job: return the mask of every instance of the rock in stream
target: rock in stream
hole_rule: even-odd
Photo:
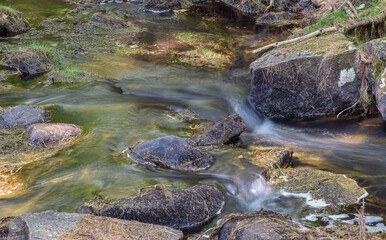
[[[1,115],[0,116],[0,127],[17,128],[25,128],[29,126],[30,125],[37,123],[43,123],[49,120],[49,112],[44,110],[32,107],[25,105],[18,105],[7,110]]]
[[[81,132],[81,127],[73,124],[57,123],[52,123],[48,124],[34,124],[28,127],[26,131],[26,138],[29,143],[33,145],[42,146],[53,143],[60,142],[69,141],[75,139]]]
[[[46,73],[50,71],[52,67],[51,60],[52,62],[52,56],[49,54],[39,49],[35,48],[28,48],[30,49],[10,51],[4,54],[0,64],[9,68],[19,71],[24,77],[28,79]]]
[[[210,237],[211,240],[278,240],[307,239],[299,230],[299,226],[292,222],[290,218],[287,218],[277,213],[270,211],[257,211],[259,212],[254,212],[238,214],[231,214],[223,218]]]
[[[181,138],[174,136],[167,136],[152,140],[146,141],[129,148],[129,154],[131,158],[140,163],[146,165],[153,167],[160,167],[188,171],[199,171],[207,169],[212,166],[214,159],[210,154],[203,152],[197,148],[189,145],[187,141]]]
[[[201,226],[219,213],[222,209],[225,202],[225,198],[222,192],[215,187],[204,185],[197,185],[183,190],[175,189],[166,189],[162,186],[158,186],[154,189],[144,191],[133,197],[110,202],[106,201],[95,201],[84,205],[79,208],[78,212],[129,220],[134,220],[147,223],[158,224],[180,229],[189,229]]]
[[[4,6],[0,6],[0,36],[6,36],[13,35],[25,32],[30,28],[30,24],[28,22],[21,14],[21,13],[9,7]]]
[[[45,239],[66,239],[70,240],[75,239],[98,239],[102,240],[109,239],[132,239],[151,240],[155,239],[164,240],[180,240],[184,237],[182,232],[169,227],[131,221],[83,214],[58,212],[54,211],[48,211],[43,213],[23,214],[18,216],[10,223],[8,240],[17,240],[28,239],[32,240]]]

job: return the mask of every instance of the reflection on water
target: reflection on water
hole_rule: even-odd
[[[0,217],[50,209],[56,209],[62,211],[71,211],[84,202],[98,195],[114,198],[126,197],[135,194],[139,188],[160,183],[178,188],[185,187],[198,183],[211,183],[224,187],[228,194],[228,199],[224,211],[220,217],[227,213],[258,210],[264,208],[294,215],[304,203],[303,199],[282,196],[270,191],[270,187],[261,177],[253,172],[240,169],[233,164],[235,157],[232,151],[211,151],[216,159],[214,166],[206,173],[192,175],[168,170],[157,170],[145,168],[129,162],[119,155],[125,148],[139,141],[170,135],[185,137],[182,128],[167,120],[164,115],[169,109],[180,110],[188,108],[213,121],[219,120],[234,112],[240,113],[250,129],[243,137],[243,145],[265,142],[292,146],[296,151],[301,150],[318,156],[321,160],[315,161],[311,158],[296,159],[298,165],[308,165],[338,173],[343,173],[358,180],[360,185],[365,187],[370,194],[367,210],[371,214],[384,216],[386,207],[385,182],[386,162],[386,133],[384,123],[377,117],[364,120],[290,123],[280,124],[265,120],[254,111],[246,99],[249,92],[249,80],[248,65],[242,64],[236,68],[223,73],[155,64],[115,55],[93,55],[81,60],[81,65],[105,79],[76,88],[34,87],[30,85],[0,95],[0,106],[7,106],[19,104],[54,105],[52,109],[52,122],[69,122],[82,126],[84,131],[79,140],[72,146],[59,152],[54,156],[37,164],[30,163],[21,170],[23,181],[29,185],[28,193],[8,199],[0,199]],[[27,12],[33,9],[40,9],[37,14],[42,18],[58,15],[55,9],[65,9],[66,5],[60,1],[34,1],[16,0],[13,5]],[[264,40],[270,33],[265,30],[259,33]],[[59,7],[40,7],[42,2]],[[155,19],[141,21],[153,25]],[[247,29],[245,33],[248,37],[251,31]],[[174,28],[181,27],[176,22]],[[256,39],[257,43],[263,39]]]

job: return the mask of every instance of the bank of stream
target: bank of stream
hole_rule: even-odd
[[[310,224],[310,220],[298,217],[298,210],[305,204],[304,199],[272,192],[263,181],[243,186],[232,185],[226,177],[249,175],[247,170],[239,168],[233,161],[238,157],[228,148],[210,151],[217,161],[205,174],[186,174],[170,170],[155,170],[128,162],[120,152],[138,142],[169,135],[185,137],[187,133],[164,117],[169,110],[179,111],[190,109],[207,119],[218,121],[233,113],[238,113],[246,122],[248,129],[241,137],[241,146],[258,145],[283,145],[292,147],[295,152],[304,152],[295,156],[295,165],[311,167],[345,175],[356,180],[370,194],[366,199],[366,215],[386,217],[386,126],[380,114],[358,119],[344,120],[330,119],[276,123],[259,116],[248,103],[250,87],[249,64],[252,56],[239,53],[252,46],[258,46],[264,42],[283,39],[289,35],[285,29],[275,29],[255,26],[246,20],[235,17],[212,23],[210,31],[220,43],[224,37],[235,40],[233,44],[240,49],[235,65],[225,71],[216,69],[171,62],[167,64],[122,54],[118,52],[84,51],[75,55],[71,52],[70,64],[91,73],[96,80],[57,86],[44,76],[29,82],[10,77],[4,84],[13,86],[0,90],[0,106],[5,107],[20,104],[50,106],[52,122],[63,122],[76,124],[84,128],[81,137],[71,146],[40,162],[32,162],[21,168],[20,177],[28,188],[21,193],[0,198],[0,218],[30,212],[40,212],[46,210],[72,211],[95,196],[107,196],[114,199],[126,197],[137,193],[138,189],[157,184],[163,184],[177,188],[184,188],[199,183],[216,184],[227,190],[227,201],[224,209],[216,220],[229,213],[257,211],[262,208],[285,214],[290,213],[294,219],[302,224]],[[56,47],[66,44],[61,36],[52,34],[39,24],[47,19],[63,17],[75,7],[59,0],[41,0],[37,1],[13,0],[7,2],[24,13],[33,26],[27,38],[22,35],[0,39],[1,46],[18,47],[35,43]],[[127,17],[146,30],[141,39],[157,44],[166,43],[164,33],[174,31],[204,33],[201,27],[206,16],[177,12],[171,14],[147,13]],[[109,3],[98,7],[120,11],[120,3]],[[253,199],[247,198],[248,192],[262,193]],[[124,3],[132,5],[130,11],[136,12],[137,3]],[[233,188],[239,188],[238,194],[232,194]],[[237,45],[241,38],[245,41]],[[353,219],[351,214],[346,220]]]

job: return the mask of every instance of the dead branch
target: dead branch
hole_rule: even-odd
[[[272,8],[274,4],[274,0],[270,0],[270,3],[265,10],[265,12],[267,12]]]
[[[252,53],[257,54],[263,53],[265,52],[281,46],[297,42],[302,41],[318,36],[322,34],[334,32],[338,31],[339,30],[335,27],[330,27],[328,28],[320,29],[320,30],[313,32],[304,36],[299,37],[288,40],[273,43],[263,47],[253,50]]]

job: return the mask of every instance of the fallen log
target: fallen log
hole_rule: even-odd
[[[385,20],[386,22],[386,12],[382,14],[377,16],[372,17],[367,19],[361,20],[357,22],[349,24],[348,26],[344,28],[344,32],[347,33],[351,31],[360,27],[372,25],[375,25],[383,23]]]
[[[278,47],[289,44],[305,40],[324,34],[338,31],[339,30],[335,27],[330,27],[328,28],[320,29],[320,30],[313,32],[304,36],[299,37],[283,41],[279,42],[276,42],[254,50],[251,52],[255,54],[260,54]]]

